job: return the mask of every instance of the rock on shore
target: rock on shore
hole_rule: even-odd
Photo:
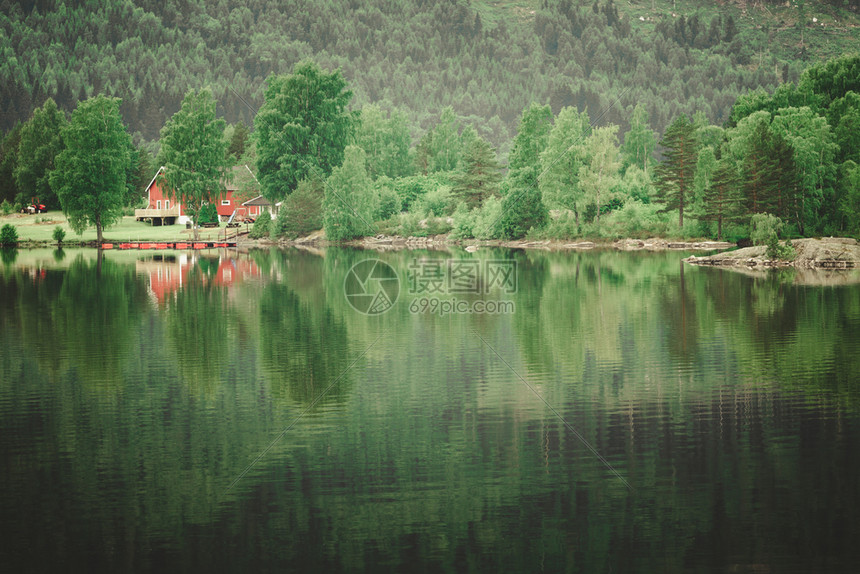
[[[798,239],[791,242],[796,254],[793,260],[772,260],[765,257],[766,246],[755,246],[703,257],[692,256],[684,260],[689,264],[699,265],[738,267],[782,267],[840,269],[852,269],[860,267],[860,246],[854,238],[823,238],[821,239]]]

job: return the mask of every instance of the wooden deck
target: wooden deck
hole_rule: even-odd
[[[189,241],[185,242],[138,242],[116,243],[103,243],[100,248],[105,249],[134,250],[162,250],[166,249],[183,250],[196,250],[218,248],[227,248],[236,247],[236,242],[214,241]]]

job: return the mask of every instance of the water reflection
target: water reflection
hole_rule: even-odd
[[[52,250],[22,252],[0,273],[0,469],[8,483],[0,493],[0,533],[9,549],[0,560],[1,570],[242,570],[364,571],[424,569],[431,571],[730,571],[851,570],[856,562],[860,495],[858,379],[860,368],[860,289],[851,286],[811,287],[796,284],[796,276],[754,276],[682,266],[679,253],[553,253],[491,250],[476,253],[253,250],[249,253],[103,253],[70,249],[59,259]],[[407,270],[416,258],[516,259],[518,279],[515,314],[433,316],[408,312]],[[342,293],[347,272],[358,260],[379,257],[398,271],[405,291],[393,310],[378,316],[356,314]],[[523,378],[634,487],[630,492],[519,379]],[[234,490],[225,488],[250,467]]]

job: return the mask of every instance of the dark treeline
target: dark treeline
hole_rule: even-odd
[[[38,200],[53,209],[61,205],[50,176],[67,139],[68,112],[100,95],[120,94],[115,101],[136,140],[125,169],[123,205],[133,207],[156,165],[165,165],[165,140],[153,141],[185,96],[204,88],[229,124],[210,137],[220,162],[252,165],[269,200],[288,200],[275,228],[257,233],[290,237],[322,223],[332,240],[385,232],[407,235],[445,233],[464,238],[675,236],[748,237],[753,216],[769,214],[789,236],[856,232],[860,181],[860,60],[851,54],[798,72],[799,63],[769,59],[731,13],[632,19],[609,0],[583,4],[544,0],[534,11],[512,3],[502,10],[476,2],[375,2],[368,6],[293,2],[250,4],[87,0],[79,3],[46,2],[8,8],[0,18],[0,47],[7,56],[0,68],[5,118],[16,118],[0,144],[0,194],[5,211]],[[759,65],[745,65],[753,46]]]
[[[751,38],[761,31],[745,30],[731,17],[673,19],[671,14],[659,14],[645,22],[620,11],[611,1],[544,0],[499,8],[477,1],[376,0],[361,2],[294,0],[234,2],[226,0],[105,0],[14,2],[4,0],[0,14],[0,129],[7,131],[50,97],[69,113],[79,101],[97,94],[122,97],[122,113],[131,130],[152,141],[188,90],[209,85],[227,122],[251,123],[255,108],[263,103],[264,79],[273,73],[288,73],[297,62],[311,57],[326,69],[341,68],[355,95],[354,105],[374,103],[406,110],[415,126],[426,128],[444,107],[451,106],[460,118],[475,124],[480,134],[504,153],[524,107],[533,101],[549,103],[556,114],[565,105],[588,110],[593,117],[613,105],[604,118],[626,130],[630,111],[641,102],[659,133],[680,113],[702,112],[713,122],[722,123],[737,96],[754,87],[773,89],[782,82],[797,79],[802,64],[766,58],[747,68]]]

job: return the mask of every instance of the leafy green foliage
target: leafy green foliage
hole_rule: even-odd
[[[549,105],[541,106],[533,103],[523,112],[517,135],[514,140],[510,157],[509,172],[506,181],[506,191],[503,195],[501,209],[502,213],[497,224],[501,236],[512,239],[522,238],[531,230],[541,228],[548,220],[548,211],[542,200],[538,179],[541,155],[546,149],[552,125],[553,116]]]
[[[543,200],[550,209],[564,209],[572,211],[578,224],[580,214],[586,210],[583,191],[579,184],[579,175],[583,162],[583,147],[585,140],[591,132],[590,120],[586,112],[579,113],[575,108],[565,107],[559,113],[548,137],[547,146],[540,156],[541,174],[539,180],[539,184]]]
[[[435,187],[422,196],[418,201],[414,203],[411,211],[418,214],[431,217],[436,217],[448,215],[455,206],[451,204],[454,199],[451,187],[443,184]]]
[[[218,223],[220,219],[217,211],[217,207],[215,203],[206,203],[199,208],[196,223],[199,225],[215,223]]]
[[[451,171],[457,168],[460,158],[460,123],[452,107],[448,106],[442,112],[439,120],[433,131],[430,141],[429,154],[432,164],[431,171]]]
[[[750,237],[754,245],[767,245],[766,256],[771,259],[784,260],[791,260],[794,256],[794,248],[787,242],[781,246],[779,243],[779,234],[783,228],[783,222],[779,217],[766,213],[757,213],[751,218],[750,227]]]
[[[190,91],[186,95],[180,108],[165,125],[161,133],[161,148],[158,162],[166,168],[161,174],[168,194],[181,201],[194,222],[194,235],[196,240],[200,212],[204,204],[215,202],[222,193],[228,167],[232,162],[228,160],[227,145],[223,136],[225,121],[216,117],[216,105],[210,89],[202,89],[196,92]]]
[[[9,129],[49,96],[68,112],[78,101],[99,93],[123,98],[123,116],[133,131],[153,140],[170,112],[178,108],[188,86],[211,85],[228,122],[251,121],[251,107],[261,103],[259,87],[269,75],[287,73],[294,63],[309,57],[333,68],[340,67],[353,86],[359,105],[386,100],[409,113],[412,122],[426,127],[430,112],[451,105],[460,118],[477,118],[478,131],[506,157],[507,134],[516,128],[523,101],[549,102],[555,111],[569,105],[597,114],[631,86],[636,87],[608,112],[607,120],[626,129],[631,104],[642,101],[659,133],[676,114],[703,109],[710,121],[722,123],[737,96],[749,90],[795,80],[806,60],[821,61],[857,46],[856,15],[845,10],[838,27],[805,27],[803,49],[792,23],[797,17],[791,7],[778,12],[775,4],[742,12],[737,6],[703,1],[674,3],[658,0],[647,22],[637,19],[650,4],[601,2],[595,11],[589,2],[562,0],[543,2],[370,1],[354,4],[308,0],[252,0],[241,5],[199,0],[160,2],[149,0],[88,0],[80,2],[61,2],[13,3],[2,12],[0,46],[5,58],[0,73],[0,129]],[[751,65],[738,63],[739,48],[749,44]],[[525,82],[521,70],[530,70]]]
[[[7,246],[12,246],[17,245],[18,241],[18,234],[16,228],[12,225],[7,223],[3,225],[2,229],[0,229],[0,245]]]
[[[376,180],[374,187],[374,192],[376,196],[376,202],[377,208],[374,214],[375,221],[386,220],[401,212],[401,201],[394,187],[393,181],[384,176]]]
[[[56,157],[56,168],[51,174],[50,183],[73,230],[79,234],[91,226],[96,228],[98,243],[103,242],[103,229],[112,225],[120,220],[127,193],[127,177],[132,171],[137,161],[131,139],[121,119],[118,99],[98,96],[80,103],[73,113],[70,122],[62,131],[63,151]]]
[[[381,176],[392,178],[404,177],[412,174],[414,166],[410,151],[411,140],[408,117],[403,112],[396,110],[386,115],[378,105],[370,105],[362,108],[356,135],[356,144],[367,152],[367,168],[369,176],[374,180]]]
[[[352,96],[340,71],[328,72],[309,60],[296,65],[292,74],[268,77],[265,92],[265,102],[254,119],[258,177],[264,196],[273,201],[278,201],[290,194],[304,178],[328,176],[344,159],[344,148],[353,134],[355,119],[347,109]]]
[[[268,236],[273,223],[271,218],[268,213],[262,213],[256,219],[248,234],[251,239],[260,239]]]
[[[611,210],[611,201],[620,199],[611,196],[610,192],[615,186],[618,179],[618,172],[621,165],[617,141],[617,125],[598,127],[586,138],[582,150],[584,160],[579,172],[579,182],[586,205],[594,206],[597,227],[600,223],[600,214],[606,208]]]
[[[412,209],[412,204],[417,201],[431,191],[445,184],[439,179],[445,179],[437,176],[418,175],[399,179],[394,182],[395,190],[401,202],[401,207],[404,211]]]
[[[452,236],[459,239],[474,238],[485,240],[497,238],[501,236],[500,223],[503,218],[503,207],[502,200],[495,196],[491,196],[480,208],[469,210],[465,203],[460,203],[452,216],[453,220]]]
[[[0,200],[10,204],[15,201],[19,194],[19,190],[16,183],[15,172],[18,161],[18,152],[23,124],[17,122],[14,127],[0,140]]]
[[[649,126],[649,113],[641,102],[636,105],[631,116],[630,128],[624,137],[624,141],[621,147],[621,152],[623,159],[623,167],[634,165],[647,172],[651,163],[656,141],[654,133]]]
[[[537,167],[524,167],[517,170],[508,176],[509,191],[502,197],[500,218],[497,224],[499,236],[511,239],[518,239],[523,237],[531,231],[541,228],[548,220],[548,210],[542,200],[541,193],[537,183]]]
[[[825,200],[825,193],[831,193],[836,167],[834,162],[838,147],[834,142],[832,133],[826,118],[816,114],[808,107],[780,109],[772,122],[772,131],[785,142],[787,150],[782,153],[778,150],[773,154],[780,167],[784,167],[791,161],[795,172],[781,178],[779,190],[789,187],[796,190],[796,198],[799,228],[802,234],[806,228],[819,228],[820,211]],[[777,214],[782,211],[779,204]]]
[[[533,102],[530,106],[523,111],[517,134],[513,142],[509,160],[509,168],[512,172],[522,168],[537,168],[540,164],[540,158],[547,145],[549,134],[552,128],[553,115],[549,105],[539,105]]]
[[[56,226],[52,232],[52,236],[53,240],[60,244],[64,241],[66,234],[65,230],[60,226]]]
[[[49,98],[42,107],[35,110],[30,120],[25,123],[21,129],[17,161],[14,171],[17,188],[19,192],[17,202],[23,205],[38,201],[53,210],[60,206],[59,201],[50,183],[50,177],[55,165],[55,158],[63,150],[62,132],[68,122],[63,112],[59,110],[55,102]]]
[[[342,165],[334,169],[325,186],[323,223],[327,239],[334,241],[347,240],[373,233],[373,215],[376,209],[371,181],[366,170],[366,153],[358,146],[347,146],[344,152],[344,160]]]
[[[270,229],[270,236],[274,238],[281,238],[294,239],[318,230],[323,227],[323,209],[322,205],[324,194],[322,181],[315,179],[301,181],[296,190],[283,201],[277,216]]]

